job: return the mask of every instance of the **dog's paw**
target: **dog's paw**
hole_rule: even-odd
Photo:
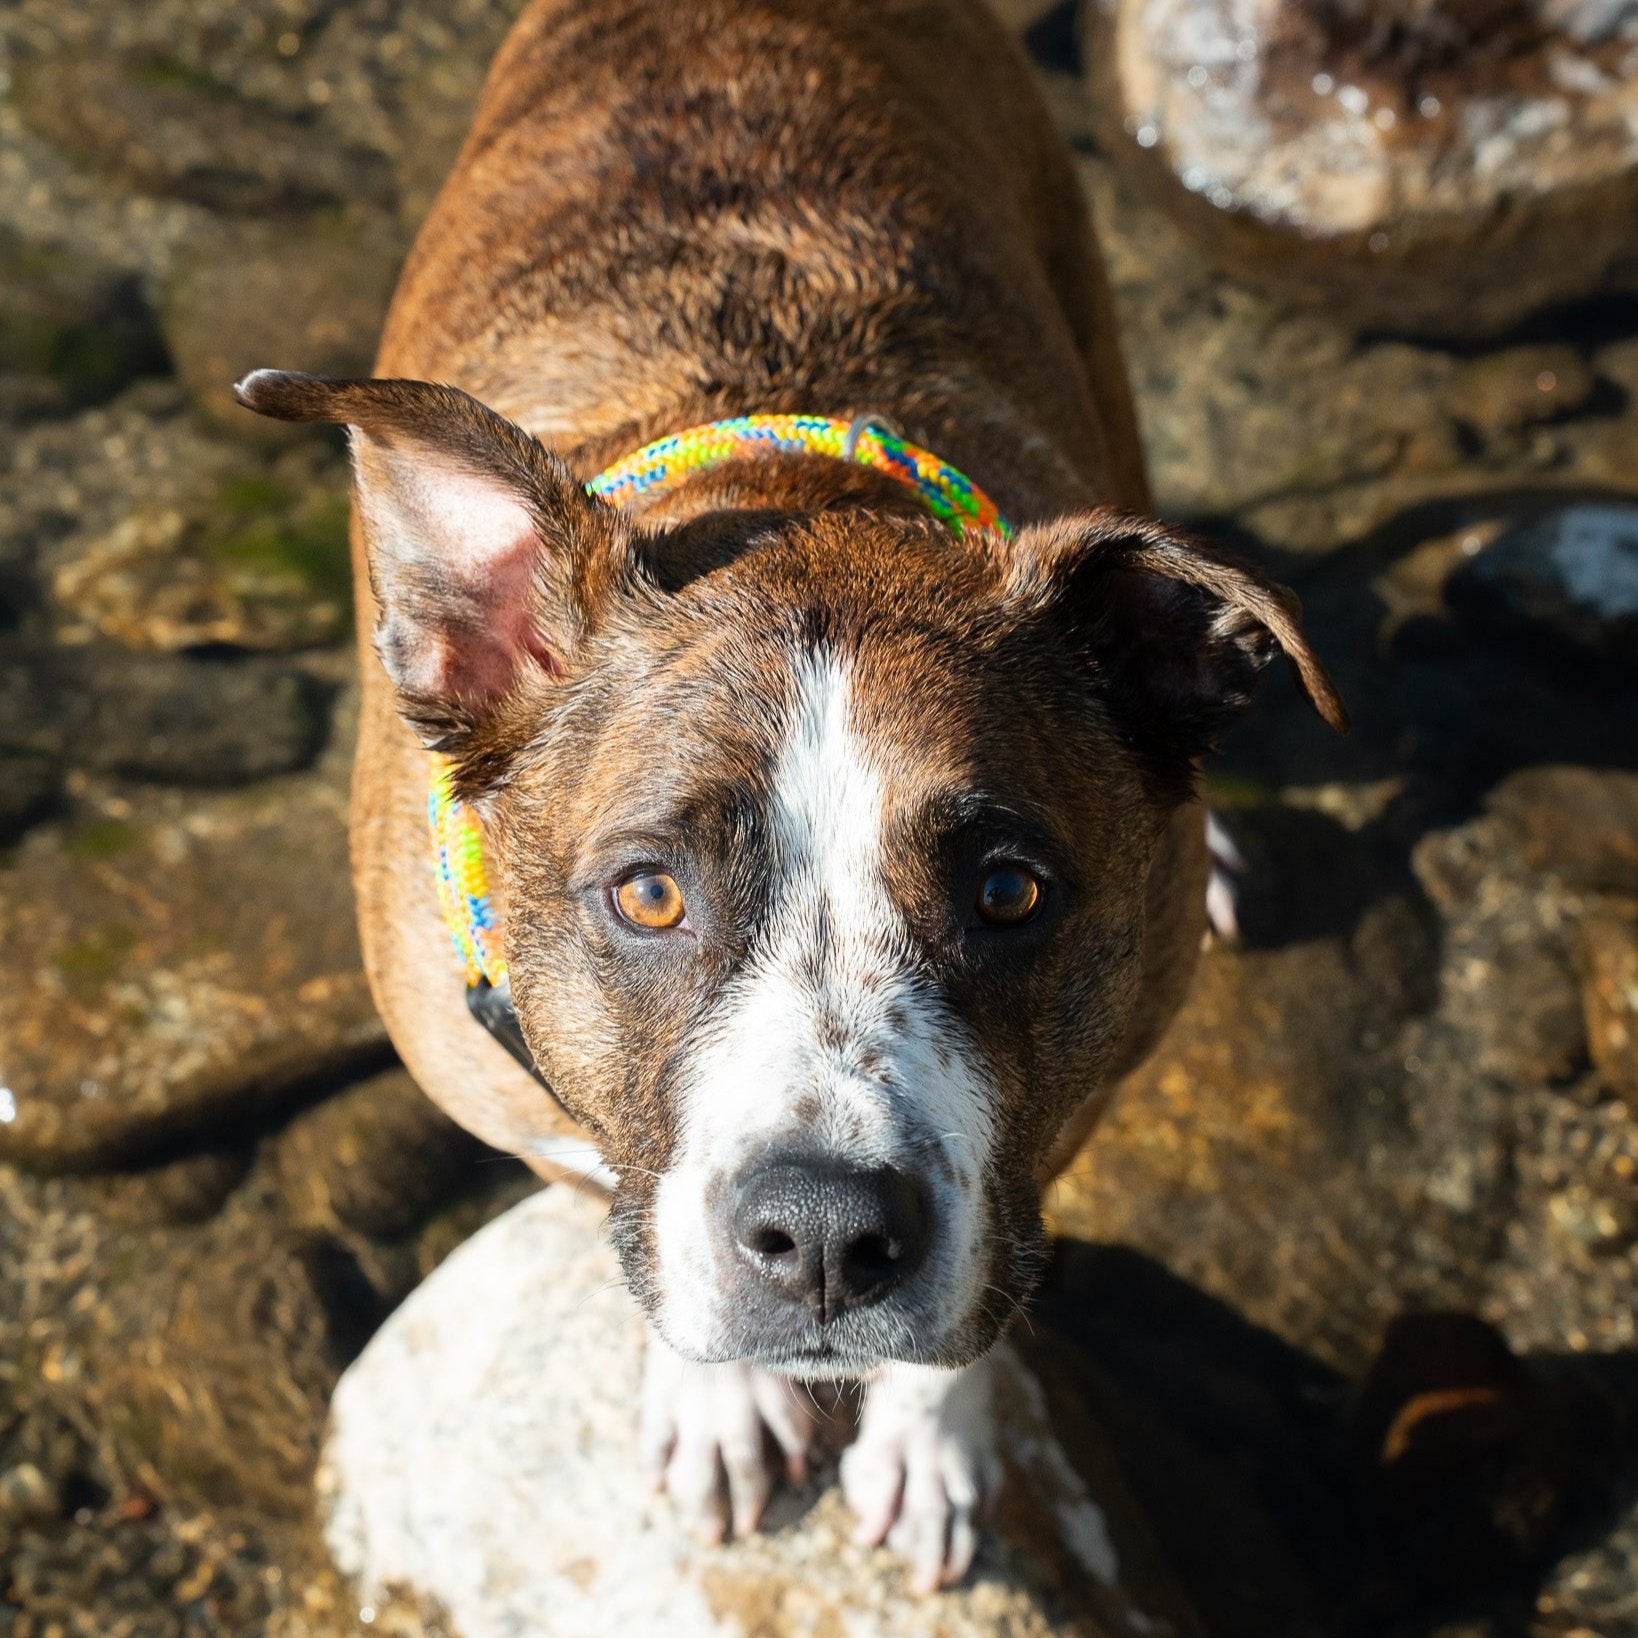
[[[814,1425],[812,1405],[804,1391],[791,1379],[744,1362],[700,1365],[683,1360],[651,1334],[646,1359],[639,1441],[641,1460],[656,1489],[667,1491],[683,1516],[709,1543],[721,1542],[729,1528],[738,1536],[755,1531],[780,1471],[793,1483],[803,1482]]]
[[[959,1371],[893,1364],[868,1384],[857,1439],[842,1455],[841,1476],[844,1493],[859,1519],[856,1539],[867,1546],[885,1542],[908,1561],[914,1585],[922,1593],[960,1581],[970,1567],[976,1551],[980,1516],[999,1490],[1000,1465],[995,1443],[989,1361],[984,1359]]]

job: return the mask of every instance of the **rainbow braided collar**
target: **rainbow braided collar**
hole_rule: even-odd
[[[871,466],[914,489],[930,512],[957,533],[969,528],[1013,532],[992,501],[963,474],[933,454],[901,438],[880,420],[866,416],[853,421],[809,415],[771,414],[739,417],[696,427],[655,441],[609,467],[585,485],[591,494],[617,505],[666,493],[691,476],[733,460],[771,452],[818,453]],[[470,807],[457,800],[450,789],[450,765],[444,757],[432,756],[429,810],[438,889],[444,920],[475,991],[503,990],[507,973],[498,918],[487,883],[479,821]],[[514,1020],[503,1040],[515,1054],[522,1050]],[[488,1027],[503,1034],[490,1015],[479,1013]]]

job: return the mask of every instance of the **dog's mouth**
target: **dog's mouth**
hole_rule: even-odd
[[[824,1342],[786,1347],[757,1358],[756,1363],[768,1369],[797,1378],[817,1380],[866,1377],[878,1370],[883,1362],[878,1356]]]

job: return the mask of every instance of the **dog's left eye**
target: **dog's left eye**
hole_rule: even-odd
[[[628,923],[646,930],[665,930],[679,927],[686,913],[685,901],[678,885],[670,875],[660,871],[643,871],[628,877],[616,887],[613,897],[618,912]]]
[[[1041,882],[1031,871],[1021,866],[1006,865],[990,870],[980,883],[975,908],[980,919],[989,925],[1008,926],[1018,925],[1030,919],[1038,908],[1042,895]]]

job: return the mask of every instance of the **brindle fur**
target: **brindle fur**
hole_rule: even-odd
[[[433,888],[425,816],[427,742],[456,754],[463,788],[484,802],[521,1021],[541,1065],[622,1170],[629,1267],[642,1288],[644,1202],[674,1138],[669,1069],[755,929],[759,882],[729,843],[753,829],[793,641],[825,640],[852,657],[861,725],[875,750],[902,769],[885,818],[891,893],[998,1073],[998,1282],[1026,1258],[1040,1188],[1074,1156],[1114,1083],[1149,1051],[1184,996],[1202,938],[1207,861],[1192,774],[1277,644],[1324,715],[1340,726],[1342,708],[1295,626],[1291,601],[1248,570],[1131,518],[1149,499],[1107,291],[1074,169],[1014,41],[976,0],[695,0],[687,6],[535,0],[495,61],[469,138],[415,245],[390,312],[376,370],[406,384],[372,389],[273,377],[246,388],[252,406],[292,418],[346,420],[502,475],[522,493],[545,546],[531,592],[540,640],[532,659],[479,701],[394,681],[393,620],[438,586],[401,586],[355,542],[360,642],[383,641],[388,667],[367,662],[353,806],[354,862],[367,971],[395,1043],[421,1085],[457,1120],[501,1148],[527,1154],[545,1138],[582,1136],[469,1017]],[[968,473],[1019,523],[1068,518],[1017,539],[952,538],[889,479],[817,457],[735,462],[625,520],[583,497],[576,481],[662,433],[741,412],[882,414]],[[617,851],[609,816],[627,831],[649,812],[658,831],[688,824],[717,841],[718,875],[698,898],[726,908],[693,957],[633,958],[591,905]],[[1005,795],[1067,888],[1025,940],[978,951],[950,919],[950,885],[969,865],[942,799],[971,785]],[[413,383],[449,382],[543,442],[556,458],[489,427],[478,407]]]

